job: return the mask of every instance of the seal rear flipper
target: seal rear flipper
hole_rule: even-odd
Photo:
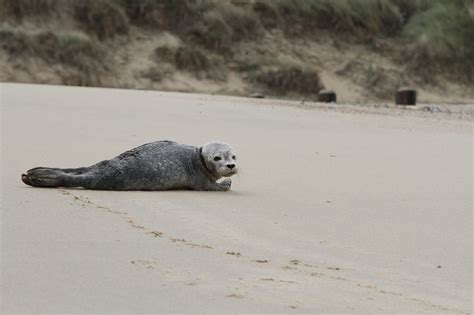
[[[61,173],[58,169],[51,168],[39,167],[38,168],[34,168],[27,171],[26,174],[22,174],[21,178],[24,183],[31,186],[38,187],[57,187],[61,186],[61,180],[62,182]]]
[[[80,186],[76,177],[76,176],[63,172],[63,170],[56,168],[37,167],[29,170],[24,174],[21,175],[21,180],[26,184],[35,187],[76,187]]]

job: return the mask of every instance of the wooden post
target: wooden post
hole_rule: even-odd
[[[318,94],[318,100],[319,102],[330,103],[336,103],[337,99],[336,93],[334,91],[330,90],[321,90]]]
[[[417,93],[415,89],[407,88],[401,88],[396,92],[395,101],[396,105],[416,105],[416,101]]]

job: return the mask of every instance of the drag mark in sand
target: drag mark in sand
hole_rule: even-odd
[[[214,248],[208,245],[194,243],[185,239],[184,239],[169,237],[170,240],[175,243],[180,243],[189,246],[193,248],[195,247],[199,248],[212,249]]]
[[[438,312],[452,312],[460,314],[466,314],[465,312],[440,305],[431,303],[431,302],[418,298],[411,297],[399,292],[384,289],[372,284],[364,284],[360,283],[356,280],[349,279],[345,277],[334,274],[329,274],[322,271],[314,271],[314,269],[318,269],[318,266],[304,263],[298,260],[292,260],[288,263],[293,266],[286,265],[282,267],[283,270],[293,272],[304,273],[312,277],[319,277],[339,281],[351,287],[357,287],[366,289],[376,294],[387,295],[387,294],[396,297],[404,299],[405,301],[418,303],[430,308]],[[341,267],[328,266],[324,268],[331,271],[331,273],[338,273],[342,271]]]
[[[129,262],[139,269],[143,269],[148,270],[151,272],[158,272],[161,279],[166,281],[160,281],[162,286],[166,286],[169,284],[183,284],[187,286],[198,286],[204,282],[202,277],[197,276],[192,272],[184,270],[178,271],[174,269],[167,268],[161,263],[159,259],[155,258],[150,258],[146,259],[136,259]]]
[[[259,281],[265,281],[281,283],[292,284],[298,284],[297,282],[288,280],[277,280],[273,278],[260,278]]]
[[[159,265],[159,261],[156,259],[141,259],[137,260],[131,261],[131,264],[140,265],[148,269],[153,269],[158,267]]]
[[[143,231],[147,235],[154,238],[164,238],[174,243],[184,245],[193,248],[214,249],[210,246],[205,244],[200,244],[181,238],[166,235],[162,232],[154,230],[149,229],[142,225],[136,223],[132,217],[130,216],[128,212],[115,210],[105,206],[99,205],[93,202],[87,197],[80,195],[76,195],[64,189],[58,189],[63,195],[72,196],[74,202],[78,204],[83,208],[95,208],[100,210],[104,212],[120,216],[124,221],[126,223],[133,228]]]
[[[434,311],[451,312],[465,314],[464,312],[431,303],[422,299],[407,296],[400,292],[382,289],[375,285],[367,284],[362,284],[357,281],[335,274],[343,271],[340,267],[332,266],[328,266],[324,269],[331,271],[329,273],[321,271],[317,266],[305,263],[297,259],[292,259],[285,265],[281,267],[282,270],[292,273],[296,272],[306,274],[308,282],[312,278],[319,277],[339,281],[353,288],[357,287],[366,289],[376,294],[386,295],[388,294],[402,299],[408,302],[414,302],[430,308]],[[198,244],[183,238],[179,238],[168,235],[160,231],[152,230],[142,225],[137,224],[128,212],[115,210],[105,206],[99,205],[93,202],[87,197],[73,194],[69,191],[62,189],[58,189],[62,194],[73,197],[73,202],[79,205],[83,208],[95,208],[107,213],[120,216],[126,224],[135,229],[141,231],[152,238],[166,239],[178,245],[182,245],[193,248],[209,249],[214,250],[214,248],[205,244]],[[140,265],[148,269],[157,269],[158,260],[153,259],[132,261],[131,264]],[[288,280],[277,280],[270,278],[260,278],[259,282],[280,283],[300,285],[300,283]],[[261,264],[270,268],[276,267],[271,264],[267,259],[244,259],[241,261],[246,261]],[[239,258],[244,256],[239,252],[227,251],[223,252],[228,256]],[[226,296],[232,298],[244,298],[244,296],[238,293],[233,293]]]
[[[241,253],[239,252],[233,252],[229,251],[225,253],[228,255],[229,255],[237,257],[241,257]]]
[[[146,234],[151,235],[156,238],[157,237],[163,237],[163,233],[158,231],[148,231],[150,232],[146,232]]]
[[[163,232],[146,228],[145,226],[137,224],[128,212],[115,210],[105,206],[99,205],[92,201],[87,197],[81,195],[77,195],[70,192],[64,189],[58,189],[63,195],[72,196],[74,202],[78,204],[83,208],[95,208],[105,212],[120,216],[124,221],[126,223],[133,228],[141,230],[147,235],[154,238],[162,238],[167,239],[172,242],[179,245],[179,244],[187,246],[193,248],[214,249],[212,246],[204,244],[199,244],[189,240],[183,238],[175,237],[167,235]],[[226,255],[234,256],[238,258],[242,256],[240,252],[225,251]],[[268,260],[254,260],[254,262],[263,263],[268,263]]]

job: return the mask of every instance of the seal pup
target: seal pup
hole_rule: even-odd
[[[156,141],[138,147],[125,152],[112,159],[99,162],[89,167],[71,168],[58,168],[38,167],[29,170],[20,177],[25,184],[36,187],[79,187],[96,190],[174,190],[182,189],[206,191],[228,191],[231,186],[231,179],[227,178],[220,182],[216,181],[223,177],[229,177],[237,173],[235,150],[230,145],[220,142],[212,142],[205,144],[201,147],[190,146],[170,141]]]

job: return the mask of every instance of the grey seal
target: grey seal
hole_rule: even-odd
[[[25,184],[36,187],[79,187],[96,190],[167,190],[182,189],[206,191],[228,191],[231,186],[231,179],[227,178],[220,182],[216,181],[223,177],[229,177],[237,173],[235,150],[230,145],[220,142],[211,142],[199,147],[181,144],[171,141],[156,141],[138,147],[125,152],[112,159],[99,162],[89,167],[71,168],[60,168],[38,167],[29,170],[20,177]]]

